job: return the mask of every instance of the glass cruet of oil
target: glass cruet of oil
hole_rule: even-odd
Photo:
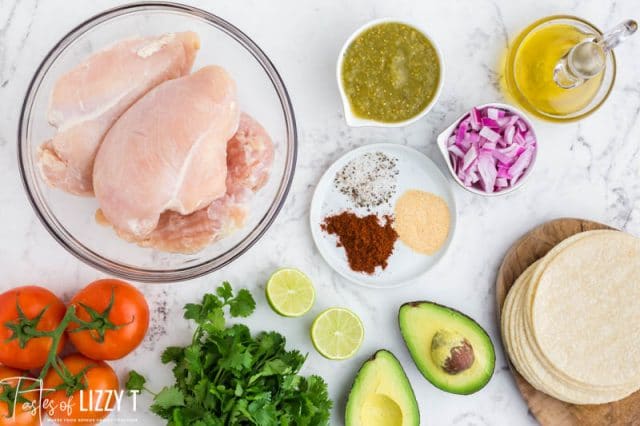
[[[632,20],[628,20],[619,24],[601,36],[590,39],[585,39],[574,46],[559,60],[554,69],[554,80],[559,87],[566,89],[573,89],[585,83],[586,81],[595,77],[604,70],[606,56],[611,50],[622,42],[636,31],[638,26],[636,21]]]
[[[560,122],[580,119],[590,114],[602,105],[608,96],[614,84],[616,72],[616,61],[612,48],[631,32],[629,28],[617,27],[605,35],[593,25],[580,18],[564,15],[546,17],[535,22],[525,29],[516,37],[508,50],[505,60],[504,79],[507,95],[531,113],[545,119]],[[595,63],[578,70],[582,60],[587,58]],[[598,58],[593,45],[604,52]],[[585,75],[569,75],[577,71],[585,72]],[[569,55],[573,48],[573,53],[570,60]],[[569,60],[574,68],[570,70]],[[586,72],[591,72],[586,79]]]

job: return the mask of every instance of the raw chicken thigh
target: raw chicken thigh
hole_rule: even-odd
[[[215,200],[225,195],[227,188],[227,143],[238,129],[239,115],[235,83],[223,67],[207,66],[190,75],[164,82],[149,92],[124,113],[107,133],[95,159],[93,178],[95,194],[105,219],[121,234],[135,240],[145,239],[155,229],[162,214],[168,210],[185,216],[208,206]]]
[[[164,81],[180,77],[189,73],[200,44],[197,34],[192,31],[151,37],[127,39],[98,52],[60,78],[55,84],[50,102],[48,117],[50,123],[58,129],[57,134],[39,148],[38,156],[40,169],[44,178],[50,185],[77,195],[93,195],[92,174],[95,155],[106,133],[120,116],[133,104],[151,89]]]
[[[274,150],[272,140],[262,126],[244,112],[241,116],[238,131],[227,145],[227,163],[226,194],[213,202],[207,207],[185,216],[173,211],[165,212],[160,218],[157,228],[144,239],[138,239],[120,232],[121,237],[145,247],[151,247],[170,252],[191,253],[196,252],[213,242],[222,238],[243,225],[247,215],[248,199],[267,182],[274,155]]]

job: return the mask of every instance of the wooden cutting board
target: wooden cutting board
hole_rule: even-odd
[[[587,426],[640,425],[640,390],[622,400],[602,405],[576,405],[563,402],[549,396],[535,389],[509,364],[519,390],[536,419],[544,426]],[[545,223],[533,229],[518,240],[508,251],[498,272],[496,286],[497,311],[499,318],[506,295],[519,275],[531,264],[542,257],[557,244],[571,235],[585,231],[612,228],[606,225],[581,219],[563,218]]]

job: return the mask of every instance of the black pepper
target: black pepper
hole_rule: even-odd
[[[364,154],[347,163],[336,175],[334,179],[334,186],[342,194],[350,198],[356,207],[370,209],[388,203],[397,190],[397,177],[399,173],[397,166],[397,159],[380,152],[373,152]]]

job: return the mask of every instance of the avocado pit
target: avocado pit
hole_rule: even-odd
[[[403,304],[400,309],[398,319],[403,338],[416,365],[424,377],[439,389],[456,394],[467,395],[478,391],[484,387],[492,377],[495,366],[495,351],[490,337],[478,323],[466,315],[452,308],[428,301],[418,301]]]
[[[473,348],[467,339],[457,332],[444,329],[440,329],[434,335],[431,344],[431,356],[434,363],[447,373],[451,375],[455,375],[469,369],[473,364],[475,360],[475,356]]]

